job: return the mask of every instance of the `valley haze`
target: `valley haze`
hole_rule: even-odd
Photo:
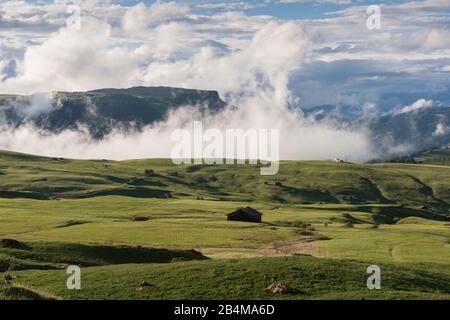
[[[258,101],[245,102],[244,107],[232,105],[222,100],[217,91],[211,91],[165,87],[140,87],[124,89],[100,89],[84,92],[58,92],[26,96],[6,95],[0,96],[0,109],[1,129],[0,148],[43,155],[82,158],[128,159],[153,157],[164,158],[170,157],[175,144],[171,136],[178,130],[186,130],[193,133],[193,123],[201,120],[205,129],[220,130],[224,135],[226,130],[280,130],[280,158],[287,160],[331,159],[338,158],[350,161],[365,161],[407,155],[432,147],[444,147],[450,145],[450,133],[445,123],[450,123],[450,108],[432,106],[432,101],[428,101],[426,107],[420,107],[421,100],[417,102],[414,109],[375,116],[368,118],[345,115],[333,109],[322,107],[312,109],[290,108],[279,110],[273,107],[261,110]]]

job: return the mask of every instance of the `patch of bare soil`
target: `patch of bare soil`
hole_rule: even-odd
[[[264,290],[267,292],[269,292],[273,294],[285,294],[290,292],[291,290],[288,286],[282,283],[272,283]]]
[[[289,256],[297,254],[310,255],[320,257],[318,248],[315,241],[295,240],[289,241],[279,241],[263,247],[255,248],[200,248],[199,250],[206,256],[210,258],[250,258],[259,257],[282,256]]]
[[[287,256],[297,254],[308,254],[314,256],[319,257],[319,251],[315,241],[295,240],[285,241],[276,242],[267,247],[258,250],[271,254],[270,255],[275,256]]]

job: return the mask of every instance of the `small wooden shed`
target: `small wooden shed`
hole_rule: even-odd
[[[235,211],[231,213],[227,214],[227,220],[232,221],[256,222],[261,222],[262,218],[262,213],[250,207],[243,207],[245,208],[240,208]]]

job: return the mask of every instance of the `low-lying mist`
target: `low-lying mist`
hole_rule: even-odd
[[[247,100],[247,106],[238,108],[230,106],[217,113],[206,113],[203,109],[196,106],[187,106],[179,108],[170,112],[165,120],[146,126],[141,129],[130,130],[114,129],[107,135],[101,139],[93,139],[87,129],[80,125],[77,130],[64,130],[58,133],[46,131],[38,128],[29,122],[17,127],[5,125],[0,126],[0,149],[57,157],[65,157],[85,159],[101,158],[118,160],[138,158],[169,158],[172,150],[176,143],[171,140],[172,133],[178,129],[186,129],[192,132],[193,120],[201,120],[204,130],[215,128],[223,132],[227,129],[279,129],[280,135],[280,159],[302,160],[311,159],[331,159],[337,157],[351,161],[365,161],[374,157],[369,137],[369,133],[364,130],[346,129],[335,128],[332,124],[324,122],[319,123],[310,118],[304,118],[300,110],[292,110],[286,109],[281,112],[277,109],[265,107],[262,101],[254,98]]]

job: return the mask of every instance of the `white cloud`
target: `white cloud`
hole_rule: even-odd
[[[319,4],[323,3],[342,4],[351,4],[352,2],[352,0],[280,0],[280,3],[288,4],[293,3],[319,3]]]
[[[135,54],[133,50],[125,49],[119,46],[109,47],[109,39],[111,31],[110,26],[93,18],[84,18],[82,30],[71,30],[63,27],[42,44],[29,47],[26,51],[22,60],[18,65],[16,77],[8,79],[0,83],[0,90],[4,92],[19,93],[30,93],[44,91],[81,90],[97,88],[101,86],[123,86],[128,84],[132,75],[138,70],[138,61],[134,58]]]
[[[54,95],[51,93],[39,93],[33,95],[28,98],[20,99],[10,102],[10,105],[14,106],[14,105],[18,106],[17,111],[26,119],[28,119],[37,116],[37,115],[49,112],[53,107]]]
[[[55,134],[42,131],[28,125],[13,129],[6,126],[0,126],[0,149],[5,149],[48,156],[80,158],[84,159],[103,158],[120,160],[127,159],[158,157],[170,157],[172,149],[177,143],[171,141],[171,133],[176,129],[184,129],[191,130],[192,120],[199,117],[198,109],[179,109],[171,114],[166,121],[146,127],[142,132],[126,133],[116,130],[101,140],[94,140],[83,130],[67,130]],[[273,129],[280,128],[280,153],[281,159],[331,159],[337,156],[352,161],[364,161],[375,155],[372,150],[368,137],[368,133],[360,130],[338,129],[325,123],[319,124],[301,118],[301,114],[291,111],[281,114],[271,113],[270,116],[262,112],[254,113],[258,106],[251,108],[240,108],[236,110],[228,109],[217,115],[211,116],[203,116],[204,131],[210,128],[222,130],[231,129],[243,129],[256,128]],[[266,110],[266,105],[259,105]]]
[[[433,105],[433,101],[431,100],[419,99],[411,105],[409,106],[407,106],[401,109],[400,113],[405,113],[410,112],[424,108],[432,107]]]
[[[149,7],[147,8],[144,3],[140,3],[135,6],[128,9],[123,18],[123,27],[125,31],[140,32],[150,27],[154,27],[171,21],[183,20],[189,12],[189,7],[180,3],[170,2],[162,2],[158,0]]]
[[[247,2],[242,1],[238,1],[234,1],[222,2],[210,2],[195,4],[195,8],[200,9],[206,10],[214,12],[226,11],[241,10],[246,10],[255,8],[259,7],[263,7],[271,4],[270,0],[254,2],[246,1]]]
[[[448,8],[448,1],[430,0],[382,5],[382,28],[381,32],[371,32],[365,27],[366,17],[365,6],[351,6],[324,19],[284,22],[269,16],[249,16],[242,12],[218,10],[219,14],[204,15],[192,12],[188,5],[180,5],[173,2],[157,2],[150,6],[139,4],[130,8],[124,6],[92,1],[82,3],[82,30],[68,30],[65,26],[65,6],[60,3],[50,4],[10,1],[0,3],[1,20],[0,28],[5,38],[0,40],[2,50],[0,66],[4,71],[9,60],[18,61],[15,74],[0,82],[0,92],[21,93],[61,90],[85,90],[103,87],[126,87],[136,85],[164,85],[217,90],[232,103],[240,107],[237,112],[230,111],[210,121],[220,127],[226,125],[278,127],[283,128],[284,158],[344,158],[354,154],[354,159],[364,159],[372,155],[365,130],[337,130],[333,125],[310,123],[288,109],[288,104],[294,101],[289,82],[294,74],[300,75],[303,61],[356,61],[357,69],[347,78],[339,78],[339,73],[326,73],[326,80],[312,83],[322,92],[321,97],[337,97],[345,103],[360,103],[360,98],[354,86],[356,78],[370,82],[370,86],[358,87],[369,95],[362,110],[372,115],[378,93],[372,84],[392,76],[397,84],[401,78],[408,81],[412,69],[433,79],[427,70],[439,70],[449,64],[450,54],[445,28],[450,19],[441,8]],[[7,146],[14,139],[18,139],[16,145],[23,151],[34,151],[35,145],[54,145],[56,150],[65,154],[72,152],[65,139],[79,133],[67,132],[30,147],[26,142],[34,129],[26,128],[20,135],[27,138],[21,141],[17,136],[5,134],[1,146]],[[132,142],[118,131],[97,150],[106,150],[108,141],[113,151],[104,152],[114,157],[116,141],[130,144],[130,157],[144,151],[135,150],[156,137],[167,142],[160,128],[147,128],[144,134],[136,137],[142,144]],[[94,157],[95,144],[78,135],[81,140],[75,153]],[[410,106],[404,107],[402,112],[408,112],[432,105],[432,100],[420,99]],[[336,92],[328,85],[333,77],[340,79],[347,92]],[[371,66],[369,62],[378,61],[386,65],[389,59],[388,67],[376,70],[376,75],[370,67],[360,72],[361,65]],[[170,126],[178,121],[189,120],[178,114],[159,126]],[[353,67],[350,62],[345,64],[347,69]],[[317,69],[308,76],[314,78]]]
[[[433,136],[443,136],[449,133],[449,127],[444,123],[438,123],[434,132],[433,131]]]
[[[301,24],[295,22],[281,23],[273,22],[266,25],[258,32],[245,48],[225,54],[210,46],[203,47],[188,59],[177,61],[154,62],[149,64],[143,77],[143,83],[154,84],[159,84],[210,89],[217,89],[224,95],[235,94],[239,96],[243,93],[257,94],[264,91],[267,87],[273,88],[279,105],[284,104],[287,97],[287,85],[289,74],[299,66],[310,42],[303,30]]]
[[[2,88],[21,88],[25,90],[42,90],[46,88],[61,90],[83,90],[100,87],[125,87],[133,85],[166,85],[205,89],[217,89],[239,108],[229,108],[217,115],[205,117],[204,121],[208,126],[221,129],[230,128],[266,128],[281,129],[281,157],[285,159],[330,159],[337,156],[351,160],[366,160],[373,155],[367,133],[363,130],[340,129],[326,123],[319,124],[303,118],[299,111],[289,109],[288,105],[292,98],[288,85],[289,77],[292,72],[299,69],[309,49],[311,40],[300,22],[270,22],[261,27],[249,41],[242,42],[240,50],[225,50],[208,42],[197,42],[183,50],[186,55],[181,57],[170,55],[177,50],[177,36],[186,37],[176,26],[183,22],[170,22],[152,29],[153,35],[156,39],[162,35],[171,38],[167,46],[153,46],[148,42],[135,47],[121,46],[111,41],[112,27],[104,21],[84,18],[82,30],[61,29],[39,46],[30,47],[26,52],[17,77],[3,82]],[[143,132],[131,135],[116,131],[101,141],[93,141],[83,132],[65,131],[58,134],[46,134],[28,126],[13,130],[3,126],[0,141],[0,147],[25,152],[71,157],[94,158],[128,158],[158,156],[169,157],[171,147],[170,134],[175,128],[186,127],[197,116],[195,110],[180,109],[169,116],[166,121],[147,127]]]

